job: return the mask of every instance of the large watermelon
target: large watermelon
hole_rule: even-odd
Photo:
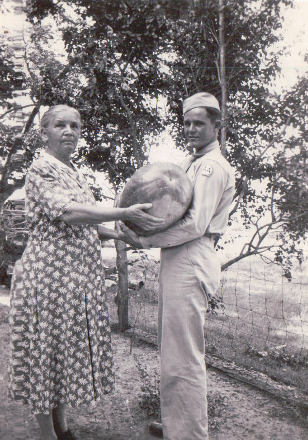
[[[137,170],[127,183],[121,195],[118,206],[125,207],[139,203],[152,203],[152,208],[146,212],[156,216],[165,219],[165,224],[158,230],[162,230],[167,228],[181,218],[182,218],[190,204],[193,191],[192,184],[182,168],[174,164],[166,162],[158,162],[156,163],[147,165]],[[148,232],[129,222],[124,223],[140,235],[149,235],[155,232]]]

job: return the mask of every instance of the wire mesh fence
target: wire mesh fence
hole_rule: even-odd
[[[264,373],[270,377],[285,383],[300,387],[303,392],[308,392],[308,275],[301,269],[294,272],[294,277],[290,282],[285,278],[278,266],[263,264],[259,258],[251,259],[233,265],[223,274],[219,296],[221,300],[219,307],[207,314],[206,327],[207,354],[211,354],[225,360],[234,362],[236,365]],[[130,271],[129,312],[129,321],[132,328],[142,330],[155,335],[157,331],[158,285],[158,277],[159,261],[146,258],[143,253],[131,258]],[[115,283],[113,288],[109,286],[108,290],[111,318],[112,322],[118,322],[114,295],[117,289]]]

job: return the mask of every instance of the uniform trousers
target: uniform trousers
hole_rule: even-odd
[[[164,440],[208,440],[207,395],[205,353],[205,339],[204,335],[205,317],[208,304],[208,294],[215,294],[218,287],[220,275],[220,265],[215,252],[213,239],[205,236],[182,245],[163,249],[161,254],[158,336],[161,364],[161,410]]]

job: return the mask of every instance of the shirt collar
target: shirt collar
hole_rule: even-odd
[[[67,165],[49,153],[45,150],[43,150],[42,152],[41,150],[40,156],[45,157],[49,162],[53,162],[55,164],[59,166],[59,165],[63,167],[72,171],[72,169],[77,172],[77,170],[74,164],[73,164],[71,160],[70,163],[71,167]]]
[[[193,157],[197,158],[202,156],[216,149],[219,149],[220,147],[218,140],[216,140],[212,142],[204,147],[196,153],[193,154]]]

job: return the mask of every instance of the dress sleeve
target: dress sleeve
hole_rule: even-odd
[[[159,247],[164,248],[176,246],[191,241],[204,235],[215,213],[223,193],[225,189],[228,176],[221,166],[216,161],[207,161],[198,169],[195,181],[193,198],[191,206],[183,218],[164,231],[152,235],[148,237],[142,237],[140,241],[144,248],[155,247]]]
[[[53,221],[69,210],[71,206],[77,203],[76,194],[70,186],[69,176],[64,176],[63,171],[59,171],[55,166],[44,161],[40,161],[38,160],[36,164],[33,164],[28,173],[26,183],[26,191],[31,199],[34,199],[44,213]]]

